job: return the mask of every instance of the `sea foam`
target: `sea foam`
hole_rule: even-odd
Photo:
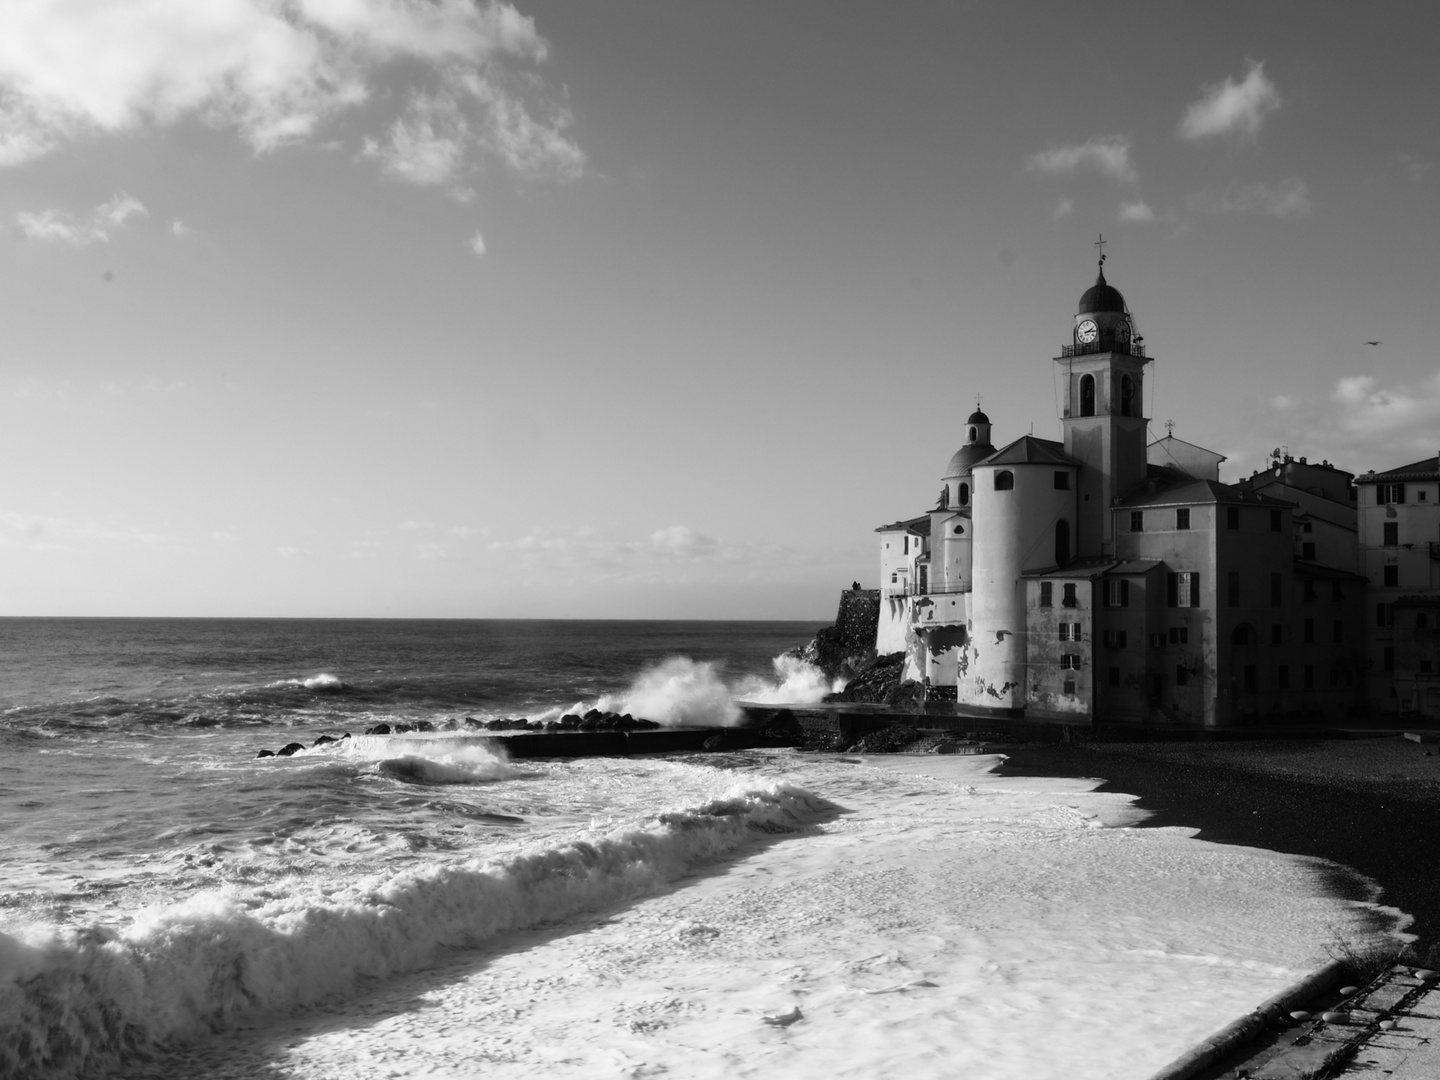
[[[475,946],[500,933],[531,927],[644,894],[685,873],[692,866],[733,852],[767,833],[795,831],[828,805],[799,787],[776,782],[734,788],[720,799],[490,861],[468,860],[340,886],[308,881],[292,889],[225,889],[143,912],[124,929],[35,927],[0,938],[0,1075],[59,1079],[97,1072],[159,1045],[181,1042],[348,992],[363,978],[380,978],[424,968],[445,948]]]

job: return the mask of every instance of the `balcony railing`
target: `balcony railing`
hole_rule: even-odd
[[[929,585],[922,587],[918,584],[909,582],[890,585],[888,595],[893,596],[919,596],[951,595],[969,593],[972,588],[970,583],[943,586]]]
[[[1098,342],[1088,344],[1062,345],[1061,358],[1072,358],[1078,356],[1106,352],[1113,352],[1140,358],[1145,358],[1146,354],[1144,345],[1133,342],[1126,344],[1117,343],[1109,344],[1102,344]]]

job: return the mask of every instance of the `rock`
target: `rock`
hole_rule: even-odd
[[[391,734],[391,726],[385,723],[381,723],[373,726],[367,729],[364,734],[369,735],[387,735]]]
[[[578,729],[583,722],[581,716],[574,714],[566,714],[561,717],[559,722],[562,727],[566,729]]]
[[[561,729],[561,724],[556,720],[551,720],[545,724],[545,729],[548,731],[557,731]]]
[[[827,696],[827,700],[868,702],[875,703],[883,702],[895,687],[900,685],[903,673],[905,658],[905,653],[893,653],[875,657],[858,668],[842,691]]]
[[[508,721],[503,719],[492,719],[483,724],[484,730],[505,730],[509,725]]]
[[[302,743],[292,742],[283,747],[277,752],[277,756],[291,756],[300,751],[305,749]]]
[[[421,732],[432,732],[436,730],[433,722],[428,720],[421,720],[414,725],[414,730]]]
[[[1296,1010],[1289,1014],[1290,1018],[1298,1022],[1308,1021],[1311,1017],[1311,1013],[1304,1010]]]
[[[392,726],[392,732],[397,734],[404,733],[408,733],[416,730],[415,725],[407,724],[398,724],[398,723]]]
[[[331,743],[337,742],[338,740],[331,736],[322,734],[311,743],[312,747],[324,745]]]
[[[894,753],[906,748],[920,739],[919,732],[909,725],[893,725],[864,736],[849,748],[850,753]]]
[[[786,1013],[774,1015],[766,1015],[762,1018],[764,1023],[772,1026],[787,1027],[802,1019],[803,1014],[797,1005]]]
[[[600,724],[599,718],[586,715],[580,722],[579,726],[581,730],[595,730],[599,728]]]
[[[259,758],[271,757],[276,756],[273,750],[263,749],[255,756]]]
[[[488,722],[484,723],[472,717],[466,716],[463,721],[466,727],[474,729],[484,728],[488,728]]]
[[[1348,1022],[1350,1014],[1333,1010],[1320,1013],[1320,1019],[1328,1023],[1342,1024]]]
[[[589,720],[592,719],[599,720],[603,718],[605,714],[596,709],[593,708],[586,711],[583,715],[583,719]]]
[[[1361,989],[1357,986],[1349,985],[1340,988],[1338,992],[1342,997],[1348,997],[1357,993]]]

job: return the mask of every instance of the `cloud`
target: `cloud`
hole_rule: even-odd
[[[1068,197],[1061,196],[1052,209],[1052,219],[1059,220],[1067,216],[1073,212],[1074,208],[1074,204]]]
[[[1281,99],[1273,83],[1265,76],[1262,63],[1251,62],[1243,80],[1237,83],[1228,77],[1221,82],[1205,88],[1200,99],[1188,108],[1179,126],[1179,136],[1192,141],[1227,135],[1238,135],[1252,138],[1256,137],[1266,116],[1280,107]]]
[[[684,525],[676,525],[657,530],[651,534],[650,541],[654,549],[666,555],[687,558],[706,557],[717,551],[720,546],[716,540],[698,533]]]
[[[1157,216],[1151,207],[1143,201],[1122,202],[1117,216],[1120,221],[1144,223],[1152,222],[1157,220]]]
[[[1026,163],[1026,171],[1037,171],[1056,175],[1072,173],[1083,170],[1093,170],[1120,182],[1133,182],[1139,177],[1131,160],[1131,144],[1128,136],[1094,136],[1083,144],[1050,148],[1033,155]]]
[[[147,215],[148,211],[139,201],[124,193],[119,193],[96,208],[89,214],[81,218],[58,210],[16,213],[15,230],[26,239],[61,242],[79,246],[108,241],[112,232],[134,217]]]
[[[1212,213],[1243,214],[1264,214],[1285,218],[1308,216],[1313,210],[1306,184],[1297,178],[1291,178],[1272,185],[1261,182],[1231,185],[1218,194],[1203,191],[1187,198],[1189,209]]]
[[[1434,166],[1434,162],[1422,161],[1408,154],[1400,153],[1399,158],[1408,179],[1415,184],[1421,182]]]
[[[311,553],[309,550],[295,546],[286,545],[277,548],[279,555],[284,558],[290,559],[309,556]]]
[[[432,560],[443,561],[449,559],[448,549],[443,545],[436,543],[420,543],[415,546],[416,556],[422,560]]]
[[[195,229],[187,225],[181,220],[177,218],[172,220],[169,226],[172,236],[178,239],[184,239],[195,235],[196,231]]]
[[[476,256],[485,256],[487,248],[482,234],[477,231],[469,242],[469,247]]]
[[[364,123],[382,122],[362,145],[392,175],[417,185],[441,185],[469,167],[474,154],[491,154],[517,173],[572,178],[584,171],[585,155],[566,133],[572,117],[563,102],[552,102],[541,80],[506,66],[541,64],[549,51],[531,19],[498,0],[152,0],[119,4],[102,0],[8,0],[0,6],[0,167],[31,161],[86,135],[127,133],[192,120],[236,133],[259,153],[310,140],[330,119],[364,110]],[[403,103],[401,114],[387,122],[381,117],[392,101]]]

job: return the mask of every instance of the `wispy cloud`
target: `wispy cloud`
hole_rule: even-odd
[[[571,178],[583,172],[586,156],[566,132],[572,121],[567,105],[524,68],[545,61],[549,49],[530,18],[498,0],[301,0],[148,0],[144,3],[48,2],[12,0],[0,5],[0,168],[42,157],[77,139],[99,133],[112,135],[189,120],[235,132],[260,153],[312,140],[326,122],[347,113],[381,125],[363,145],[388,173],[419,185],[446,184],[473,165],[476,155],[490,155],[518,174]],[[400,116],[384,120],[391,100],[403,103]]]
[[[51,209],[34,212],[19,212],[15,218],[15,231],[26,239],[66,243],[75,246],[84,246],[94,243],[108,242],[113,232],[122,227],[133,217],[147,215],[148,210],[137,200],[122,191],[86,215],[78,216],[62,211]]]
[[[1131,142],[1128,137],[1119,135],[1094,136],[1082,144],[1052,147],[1033,155],[1026,163],[1026,170],[1061,175],[1086,170],[1095,171],[1117,181],[1129,183],[1137,180],[1138,174],[1131,159]]]
[[[469,246],[472,252],[477,256],[484,256],[488,250],[482,234],[477,231],[471,238],[469,242]]]
[[[1271,215],[1282,218],[1307,217],[1313,209],[1306,183],[1296,178],[1290,178],[1274,184],[1259,182],[1244,184],[1232,184],[1219,193],[1209,192],[1195,193],[1187,198],[1187,206],[1193,210],[1210,213]]]
[[[1074,210],[1074,202],[1067,197],[1061,196],[1054,205],[1052,209],[1052,219],[1059,220],[1070,215]]]
[[[1261,63],[1251,61],[1244,79],[1238,82],[1229,77],[1204,89],[1200,98],[1189,107],[1179,125],[1180,137],[1194,141],[1218,136],[1237,135],[1252,138],[1258,136],[1264,118],[1281,106],[1281,99],[1273,82],[1266,77]]]
[[[1132,202],[1122,202],[1117,215],[1119,220],[1124,222],[1147,223],[1157,221],[1157,216],[1154,210],[1144,201],[1136,201]]]
[[[1423,181],[1426,176],[1434,167],[1434,161],[1422,161],[1406,153],[1400,153],[1399,159],[1407,177],[1411,182],[1416,183]]]

